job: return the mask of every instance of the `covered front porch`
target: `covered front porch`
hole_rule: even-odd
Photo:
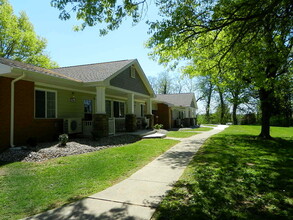
[[[152,98],[149,96],[120,88],[108,87],[96,87],[95,106],[92,106],[92,102],[84,102],[85,116],[82,123],[82,131],[84,136],[105,137],[103,136],[114,135],[121,132],[134,132],[138,130],[149,129],[153,127],[152,102]]]

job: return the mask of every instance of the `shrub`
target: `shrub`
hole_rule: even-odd
[[[256,117],[254,113],[247,113],[249,114],[245,114],[242,118],[240,123],[242,124],[240,125],[251,125],[256,124]]]
[[[155,129],[159,129],[163,128],[163,125],[161,124],[155,124],[154,127]]]
[[[59,135],[59,146],[63,146],[62,147],[66,146],[66,142],[67,143],[69,138],[67,134],[63,134]]]

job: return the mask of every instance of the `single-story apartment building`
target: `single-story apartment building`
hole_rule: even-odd
[[[29,140],[36,139],[36,142],[56,140],[59,134],[66,133],[70,134],[84,132],[84,134],[102,137],[120,130],[134,131],[138,127],[151,127],[154,122],[152,112],[152,101],[155,97],[154,92],[145,75],[138,61],[135,59],[66,67],[49,70],[20,62],[0,57],[0,149],[12,146],[26,144]]]
[[[168,129],[176,127],[184,127],[182,126],[188,127],[196,125],[196,115],[197,105],[194,93],[181,93],[177,94],[157,94],[153,102],[153,111],[155,123],[163,124],[164,128]]]

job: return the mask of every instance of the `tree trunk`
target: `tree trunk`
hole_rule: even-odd
[[[260,138],[265,139],[271,139],[270,132],[270,126],[271,108],[272,106],[270,102],[270,96],[272,92],[271,90],[265,90],[264,88],[260,88],[259,93],[259,95],[261,107],[262,116],[261,121],[261,132],[259,136]]]
[[[225,105],[223,95],[223,93],[219,87],[218,86],[218,90],[220,99],[220,112],[221,110],[220,115],[220,124],[224,124],[225,109]]]
[[[236,115],[238,105],[234,103],[233,106],[232,114],[233,124],[236,125],[238,124],[237,115],[237,113]]]
[[[206,117],[207,123],[210,123],[210,105],[211,101],[212,91],[213,86],[212,83],[209,83],[209,87],[207,100],[206,111]]]

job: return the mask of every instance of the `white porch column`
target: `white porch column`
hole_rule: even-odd
[[[106,113],[105,100],[105,87],[96,87],[96,110],[95,108],[96,112],[94,113],[99,114],[104,114]]]
[[[152,99],[150,98],[148,98],[147,101],[146,105],[147,103],[147,110],[146,114],[151,115],[152,113]]]
[[[128,94],[127,109],[127,114],[134,114],[134,95],[135,94],[131,93],[129,94]]]
[[[189,118],[189,108],[186,108],[185,111],[185,118]]]

